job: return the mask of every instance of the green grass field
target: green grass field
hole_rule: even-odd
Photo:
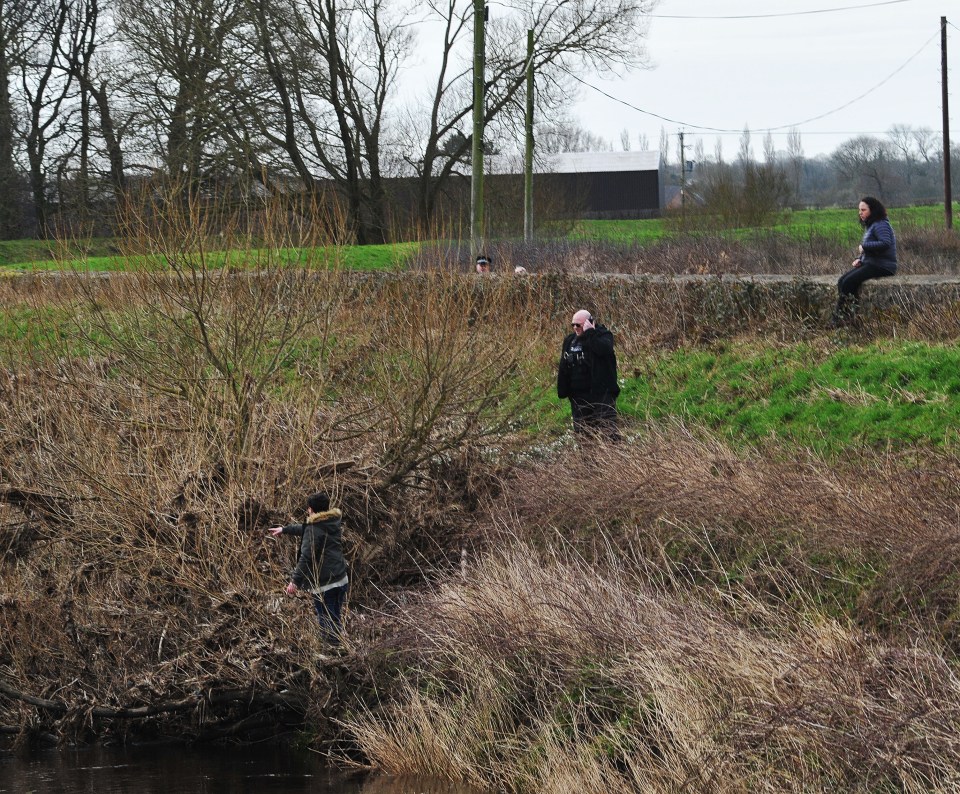
[[[817,237],[844,247],[856,242],[860,236],[856,207],[811,210],[785,211],[774,225],[764,227],[718,230],[713,230],[708,233],[748,241],[775,235],[784,235],[796,240],[806,241]],[[642,246],[653,244],[665,239],[677,239],[689,234],[693,236],[708,234],[702,231],[679,232],[675,221],[653,220],[586,220],[577,222],[570,234],[571,239]],[[943,206],[934,205],[890,209],[890,217],[894,226],[943,228]]]
[[[953,346],[889,340],[862,346],[835,348],[826,340],[818,346],[807,344],[773,347],[757,341],[720,344],[712,347],[653,354],[639,362],[626,362],[621,374],[626,376],[619,404],[623,415],[644,419],[680,418],[709,428],[737,445],[756,446],[772,440],[829,454],[853,445],[900,449],[916,446],[955,447],[960,437],[960,351]]]
[[[309,267],[340,267],[353,270],[389,270],[403,267],[407,256],[418,248],[418,243],[400,243],[387,245],[354,246],[307,249],[288,248],[274,250],[254,249],[241,252],[230,261],[233,266],[268,267],[304,266]],[[164,266],[165,260],[162,256],[130,257],[117,255],[85,256],[75,259],[53,258],[51,248],[47,247],[51,254],[49,258],[16,260],[16,256],[38,256],[43,246],[33,245],[8,245],[0,258],[0,272],[34,272],[64,270],[91,272],[114,272],[145,265]],[[221,267],[228,259],[227,252],[207,252],[202,261],[205,267]],[[194,256],[193,263],[200,266],[201,260]]]

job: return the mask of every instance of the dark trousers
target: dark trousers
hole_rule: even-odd
[[[838,301],[834,316],[835,322],[852,319],[855,314],[861,288],[864,282],[871,279],[887,277],[894,274],[875,265],[869,264],[862,264],[849,270],[838,279]]]
[[[342,609],[348,588],[348,584],[344,586],[330,589],[320,594],[311,593],[313,603],[320,625],[323,638],[328,642],[335,645],[340,645],[342,626]]]
[[[584,398],[570,397],[574,431],[579,436],[604,437],[608,440],[619,441],[621,437],[617,423],[617,414],[614,400],[592,401]]]

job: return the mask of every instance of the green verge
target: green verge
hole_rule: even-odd
[[[771,444],[810,449],[831,456],[853,445],[896,450],[924,447],[955,449],[960,439],[960,349],[949,345],[891,340],[841,347],[834,338],[826,337],[812,342],[778,346],[755,338],[667,352],[656,351],[621,361],[622,392],[617,406],[625,419],[664,421],[675,419],[706,427],[739,448]],[[39,310],[22,305],[10,305],[0,312],[0,336],[5,342],[0,358],[6,361],[63,354],[65,346],[71,355],[90,355],[91,345],[76,329],[75,321],[85,322],[63,309]],[[569,426],[569,402],[557,399],[553,384],[552,359],[544,353],[540,378],[544,386],[518,420],[517,430],[538,437],[555,437]],[[286,352],[279,374],[278,388],[298,387],[300,365],[317,359],[319,340],[305,336]],[[352,340],[347,336],[336,343],[342,349],[349,349]],[[126,325],[119,315],[117,329]],[[96,340],[109,348],[108,339]],[[144,333],[142,318],[136,325]]]
[[[178,256],[191,256],[191,266],[218,268],[228,263],[232,266],[241,268],[288,267],[334,267],[352,270],[387,270],[403,268],[410,256],[420,248],[417,242],[379,245],[330,247],[237,250],[233,252],[215,251],[189,255],[175,252]],[[0,256],[0,273],[54,271],[115,272],[148,267],[163,267],[169,260],[163,255],[156,254],[147,256],[90,256],[69,260],[46,258],[30,261],[16,260],[8,261]],[[28,248],[29,252],[36,253],[35,248]]]
[[[785,210],[769,226],[749,228],[704,230],[696,228],[697,218],[694,214],[690,219],[691,228],[684,232],[676,228],[676,218],[672,222],[660,219],[640,220],[584,220],[577,222],[569,235],[569,239],[640,246],[652,245],[664,239],[675,240],[708,236],[736,240],[746,243],[759,242],[771,237],[785,237],[798,242],[808,242],[816,240],[843,247],[856,243],[861,234],[855,207],[808,210]],[[890,210],[891,221],[899,228],[943,228],[943,207],[938,205],[896,208]]]
[[[956,447],[960,422],[960,350],[950,346],[913,342],[886,341],[841,349],[805,344],[777,348],[756,342],[724,343],[705,349],[689,349],[648,355],[627,369],[619,406],[624,415],[644,419],[678,418],[708,427],[736,445],[760,446],[771,441],[813,449],[823,454],[835,454],[852,445],[899,449],[921,446]]]

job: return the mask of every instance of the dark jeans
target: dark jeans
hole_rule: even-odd
[[[605,437],[611,441],[620,441],[621,437],[617,424],[617,414],[614,401],[604,401],[592,402],[583,398],[570,398],[574,430],[578,436]]]
[[[341,614],[348,588],[348,584],[341,587],[333,588],[320,594],[311,593],[314,606],[320,625],[323,638],[328,642],[335,645],[340,645],[342,622]]]
[[[838,281],[838,300],[833,319],[836,324],[848,320],[852,320],[855,314],[861,288],[865,281],[872,279],[888,277],[894,274],[875,265],[867,264],[852,268],[841,276]]]

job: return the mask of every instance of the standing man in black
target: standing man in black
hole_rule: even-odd
[[[574,314],[571,323],[573,330],[564,340],[558,369],[557,390],[559,398],[570,398],[574,429],[580,437],[588,434],[605,436],[610,440],[621,440],[617,424],[616,401],[619,391],[613,334],[604,326],[596,323],[589,311],[581,309]]]

